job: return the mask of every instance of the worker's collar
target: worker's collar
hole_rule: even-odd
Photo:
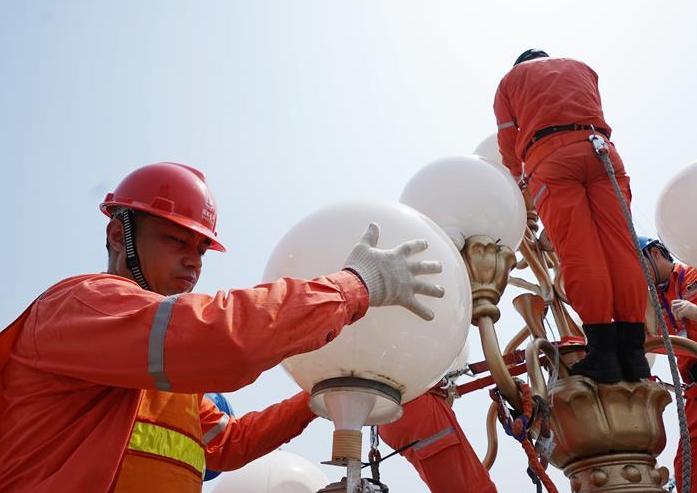
[[[670,274],[667,279],[664,280],[655,284],[658,291],[663,293],[667,292],[670,285],[671,280],[675,274],[675,276],[679,275],[680,269],[679,271],[678,265],[674,263]]]

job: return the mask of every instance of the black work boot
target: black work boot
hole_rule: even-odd
[[[651,374],[650,367],[646,358],[644,345],[645,341],[645,329],[643,323],[620,322],[615,322],[617,327],[618,353],[623,379],[630,382],[636,382],[643,378],[648,378]]]
[[[622,380],[622,373],[617,354],[617,329],[615,324],[584,324],[583,329],[586,335],[587,343],[587,356],[572,366],[569,372],[573,375],[582,375],[601,383],[615,383]]]

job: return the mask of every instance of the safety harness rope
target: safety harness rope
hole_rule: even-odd
[[[549,493],[558,493],[558,491],[546,472],[547,459],[545,453],[547,449],[547,445],[551,440],[551,431],[548,424],[549,413],[541,399],[533,401],[532,392],[529,385],[518,379],[514,379],[521,396],[522,406],[522,412],[514,419],[506,405],[503,397],[497,388],[490,389],[489,395],[497,404],[497,416],[507,435],[511,436],[520,442],[528,458],[528,473],[539,492],[541,482]],[[540,438],[537,445],[533,445],[529,436],[529,431],[535,420],[534,415],[540,419]]]
[[[649,267],[643,254],[631,217],[631,213],[622,193],[616,178],[614,167],[609,155],[609,149],[606,141],[591,128],[592,133],[588,138],[594,148],[596,154],[604,166],[618,200],[620,204],[640,262],[645,277],[648,285],[655,314],[661,329],[662,340],[667,354],[673,382],[676,389],[680,389],[680,380],[675,355],[662,312],[661,306],[655,286],[651,280],[649,273]],[[680,431],[683,463],[682,486],[682,493],[690,493],[691,479],[691,446],[685,411],[685,403],[681,392],[675,392]]]

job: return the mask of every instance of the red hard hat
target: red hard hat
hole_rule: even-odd
[[[162,162],[144,166],[135,170],[125,177],[112,193],[108,193],[99,208],[102,212],[112,218],[112,207],[123,207],[144,212],[167,219],[188,229],[203,235],[211,240],[211,250],[225,251],[224,247],[217,239],[215,229],[217,214],[215,201],[205,181],[205,176],[201,171],[183,164],[168,162]]]

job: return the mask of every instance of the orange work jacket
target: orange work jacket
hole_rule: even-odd
[[[580,61],[564,58],[541,58],[515,65],[502,79],[496,92],[494,103],[494,110],[497,122],[499,147],[504,163],[514,176],[520,176],[522,172],[522,162],[525,161],[526,152],[530,152],[538,143],[528,146],[536,132],[547,127],[570,124],[591,125],[607,130],[608,138],[611,130],[604,119],[598,85],[598,76],[590,67]],[[529,176],[533,170],[526,168],[525,173]]]
[[[23,315],[0,335],[0,370],[0,492],[112,491],[140,418],[147,417],[142,408],[144,399],[153,400],[149,392],[185,394],[233,391],[252,382],[263,372],[289,356],[317,349],[340,333],[343,326],[360,318],[368,307],[367,291],[359,279],[351,273],[342,272],[310,281],[286,279],[249,289],[220,292],[215,295],[187,294],[166,297],[144,290],[128,279],[106,274],[83,275],[67,279],[48,289]],[[307,406],[307,395],[302,393],[258,413],[250,413],[239,419],[229,418],[219,439],[206,444],[204,439],[225,418],[198,397],[198,424],[194,416],[184,421],[187,434],[197,435],[195,427],[200,427],[200,442],[205,445],[205,463],[213,470],[234,469],[268,452],[300,433],[313,417]]]
[[[301,393],[260,413],[248,413],[238,420],[220,412],[211,400],[199,394],[181,394],[149,390],[143,391],[128,443],[112,486],[113,493],[139,493],[143,491],[150,493],[200,493],[203,474],[206,468],[225,470],[235,469],[275,449],[281,444],[298,435],[315,416],[309,410],[307,393]]]
[[[688,319],[676,320],[671,311],[672,300],[683,299],[697,304],[697,269],[683,264],[675,263],[667,285],[664,289],[658,291],[663,310],[664,319],[670,333],[675,335],[679,335],[697,342],[697,322]],[[696,358],[686,355],[677,355],[678,365],[683,381],[692,383],[692,379],[688,372],[691,366],[697,362]]]

